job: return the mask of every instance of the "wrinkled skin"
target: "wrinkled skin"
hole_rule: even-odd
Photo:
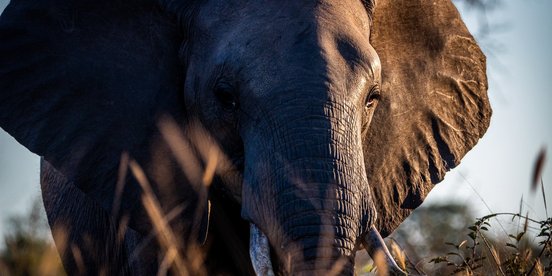
[[[82,261],[88,274],[156,274],[165,245],[148,236],[155,228],[143,203],[144,187],[135,169],[141,166],[164,214],[179,210],[168,223],[178,240],[177,245],[187,255],[189,247],[200,243],[207,269],[194,272],[249,274],[254,273],[248,255],[249,223],[267,237],[275,273],[317,275],[326,273],[353,274],[356,250],[380,243],[379,232],[386,236],[410,213],[486,131],[491,113],[486,94],[485,59],[449,1],[379,1],[377,6],[369,1],[159,1],[142,0],[129,2],[51,0],[36,4],[29,0],[13,0],[0,20],[0,57],[7,62],[0,69],[0,126],[32,151],[42,156],[42,191],[51,228],[65,227],[70,247],[57,236],[56,241],[68,274],[82,274]],[[201,186],[203,171],[210,171],[205,143],[223,153],[211,186]],[[185,143],[175,147],[172,138],[181,136]],[[193,166],[201,173],[188,171]]]
[[[361,127],[367,127],[377,103],[376,95],[381,78],[379,58],[369,43],[369,18],[361,2],[352,3],[310,4],[290,1],[281,12],[282,3],[249,3],[238,9],[241,14],[232,14],[229,10],[239,4],[229,2],[215,7],[206,6],[198,15],[197,30],[213,36],[191,43],[191,60],[188,68],[194,75],[187,79],[185,101],[193,114],[198,114],[206,126],[222,124],[223,134],[235,132],[230,137],[218,137],[220,142],[240,137],[244,146],[244,167],[241,217],[259,226],[275,246],[280,259],[305,259],[305,267],[294,267],[293,272],[314,269],[317,260],[332,260],[339,257],[352,258],[360,237],[373,222],[375,212],[370,195],[362,157]],[[240,108],[229,112],[220,108],[212,89],[219,93],[231,93]],[[350,22],[330,20],[338,16],[349,18]],[[227,19],[223,24],[217,20],[223,13]],[[325,270],[331,268],[332,262],[323,265]],[[217,85],[230,91],[218,91]],[[299,30],[295,34],[285,30]],[[267,44],[276,46],[267,50]]]

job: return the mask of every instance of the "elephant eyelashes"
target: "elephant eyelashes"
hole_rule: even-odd
[[[215,97],[221,106],[224,110],[229,112],[233,112],[237,110],[239,105],[238,104],[237,97],[236,99],[234,88],[228,84],[224,83],[218,83],[214,90]]]
[[[369,93],[365,100],[365,108],[372,108],[376,104],[380,97],[380,90],[378,86],[374,86]]]

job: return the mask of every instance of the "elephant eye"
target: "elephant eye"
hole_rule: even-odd
[[[234,90],[232,86],[228,84],[224,83],[220,83],[215,87],[214,92],[215,96],[218,101],[222,107],[225,110],[233,112],[233,111],[237,110],[238,106],[238,102],[234,92]]]
[[[380,91],[379,86],[375,85],[370,91],[368,95],[365,100],[365,107],[367,108],[371,108],[376,104],[379,99],[381,94]]]

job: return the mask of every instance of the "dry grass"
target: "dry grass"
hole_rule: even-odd
[[[524,215],[520,213],[496,213],[476,219],[472,224],[467,226],[468,232],[464,239],[458,238],[459,242],[447,242],[448,251],[431,259],[429,270],[427,265],[413,264],[408,257],[412,252],[402,249],[394,242],[390,244],[391,251],[400,267],[414,275],[424,272],[430,274],[495,275],[544,275],[552,273],[552,217],[542,221],[532,219],[528,215]],[[143,193],[141,199],[153,228],[150,238],[157,240],[160,247],[158,275],[174,274],[179,275],[206,275],[204,248],[196,243],[182,240],[171,224],[183,210],[184,206],[180,205],[165,213],[145,171],[131,156],[123,154],[121,158],[113,213],[117,213],[121,205],[121,196],[128,173],[136,179]],[[180,168],[191,183],[197,183],[194,189],[198,196],[200,206],[210,206],[208,202],[208,190],[216,174],[227,175],[228,171],[232,171],[231,163],[207,132],[196,124],[191,128],[183,131],[170,119],[165,118],[158,124],[163,137]],[[24,222],[18,222],[16,231],[5,238],[6,248],[0,255],[0,275],[64,275],[58,254],[49,239],[40,236],[31,229],[37,226],[23,227]],[[76,260],[79,271],[83,272],[87,270],[82,259],[82,249],[68,243],[65,229],[53,229],[59,251],[68,250]],[[517,220],[520,226],[517,231],[498,239],[490,232],[501,233],[501,229],[491,223],[498,217],[510,217]],[[537,191],[540,184],[545,206],[546,202],[543,182],[540,177],[546,155],[543,151],[538,157],[534,172],[533,191]],[[384,257],[374,259],[379,272],[362,260],[357,266],[359,274],[375,273],[382,276],[386,273]],[[128,218],[124,217],[118,222],[117,235],[119,241],[123,241],[127,230]],[[332,269],[330,275],[339,275],[346,262],[339,259],[335,264],[321,264]],[[206,209],[196,208],[194,221],[198,221]],[[28,220],[36,221],[37,214],[35,210]]]

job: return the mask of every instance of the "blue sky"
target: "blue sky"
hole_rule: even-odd
[[[552,1],[540,0],[532,1],[506,1],[501,8],[487,15],[489,24],[498,26],[490,35],[494,42],[495,46],[482,39],[481,43],[488,59],[489,92],[493,113],[490,129],[476,147],[463,159],[461,166],[447,175],[446,179],[430,195],[427,203],[452,200],[470,204],[480,216],[489,213],[489,209],[494,212],[518,212],[522,195],[524,202],[524,212],[528,211],[536,218],[542,219],[546,217],[540,189],[538,195],[529,192],[530,181],[535,160],[539,151],[544,148],[552,155],[552,75],[549,70],[552,63],[552,18],[549,13],[552,9]],[[548,203],[552,206],[552,159],[548,158],[543,177]],[[475,16],[467,16],[463,16],[470,30],[476,33],[478,22]]]
[[[494,112],[489,130],[481,141],[463,160],[461,165],[447,175],[446,179],[433,190],[424,204],[455,201],[470,205],[479,216],[493,212],[518,212],[522,195],[524,209],[538,219],[546,217],[541,193],[533,194],[529,192],[530,180],[534,162],[539,151],[543,148],[552,156],[552,76],[550,68],[552,64],[552,19],[552,1],[542,0],[531,1],[508,1],[498,10],[488,14],[487,18],[490,23],[499,27],[492,29],[490,36],[495,46],[482,39],[483,50],[488,55],[489,94]],[[39,158],[25,149],[0,129],[0,236],[4,229],[6,218],[14,214],[21,213],[29,209],[33,198],[39,196]],[[543,176],[548,204],[552,206],[552,158],[548,157]],[[478,21],[475,15],[460,9],[471,32],[477,32]],[[7,5],[7,0],[0,0],[0,11]]]

